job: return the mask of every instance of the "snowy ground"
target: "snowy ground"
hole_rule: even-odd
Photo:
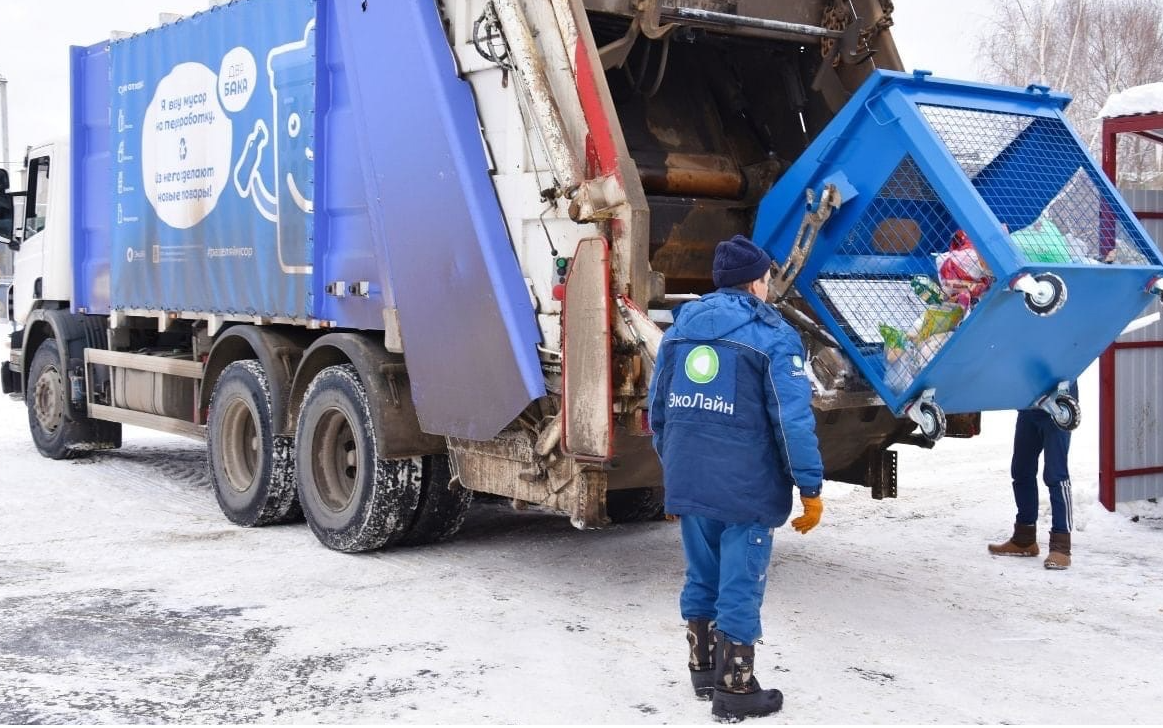
[[[0,722],[704,723],[710,706],[694,700],[689,689],[683,626],[675,608],[683,571],[677,525],[663,522],[579,533],[561,518],[478,502],[458,539],[446,545],[354,556],[324,550],[303,524],[260,529],[234,528],[219,514],[208,484],[202,444],[127,427],[124,449],[71,463],[41,459],[30,442],[21,403],[0,398]],[[1139,506],[1140,520],[1105,512],[1097,503],[1096,390],[1093,370],[1082,381],[1083,424],[1071,453],[1077,503],[1074,568],[1047,573],[1038,559],[1000,559],[986,555],[986,542],[1006,536],[1013,514],[1007,471],[1013,413],[987,413],[985,436],[943,441],[932,451],[902,448],[899,499],[875,503],[863,488],[827,483],[824,523],[807,537],[785,528],[778,532],[764,615],[766,636],[758,651],[758,675],[786,693],[785,711],[763,723],[1156,723],[1163,711],[1163,513],[1151,505]]]

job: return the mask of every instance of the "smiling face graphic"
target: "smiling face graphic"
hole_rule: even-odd
[[[314,136],[315,70],[314,19],[305,26],[304,39],[271,49],[267,61],[274,107],[273,129],[278,216],[278,248],[280,267],[287,273],[310,273],[312,269],[311,253],[307,241],[309,237],[307,216],[313,213],[313,181],[314,153],[312,142]]]
[[[307,188],[307,181],[313,159],[313,150],[307,142],[307,135],[303,127],[304,123],[299,112],[293,110],[285,121],[285,144],[291,154],[282,156],[281,162],[285,162],[285,184],[291,200],[304,212],[309,213],[313,212],[313,201],[301,191]],[[297,182],[296,178],[300,179],[303,183]]]

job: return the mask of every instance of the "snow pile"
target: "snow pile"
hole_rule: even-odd
[[[1163,82],[1157,82],[1130,88],[1113,94],[1108,98],[1098,115],[1101,118],[1137,115],[1163,112]]]

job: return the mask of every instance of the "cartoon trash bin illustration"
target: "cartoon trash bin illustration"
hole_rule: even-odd
[[[314,37],[315,23],[313,19],[306,24],[303,39],[271,49],[267,61],[273,105],[270,128],[264,119],[257,120],[234,167],[234,182],[240,196],[251,199],[262,216],[275,223],[279,266],[287,274],[310,274],[312,270],[313,241],[309,216],[313,214],[314,182],[313,178],[314,96],[315,62]],[[273,193],[262,177],[261,168],[264,156],[272,152],[275,181]]]

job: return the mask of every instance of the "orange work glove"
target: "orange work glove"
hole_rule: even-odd
[[[801,501],[804,510],[803,515],[793,520],[792,525],[794,529],[802,534],[805,534],[819,524],[823,510],[823,505],[822,498],[818,496],[814,497],[807,497],[801,496]]]

